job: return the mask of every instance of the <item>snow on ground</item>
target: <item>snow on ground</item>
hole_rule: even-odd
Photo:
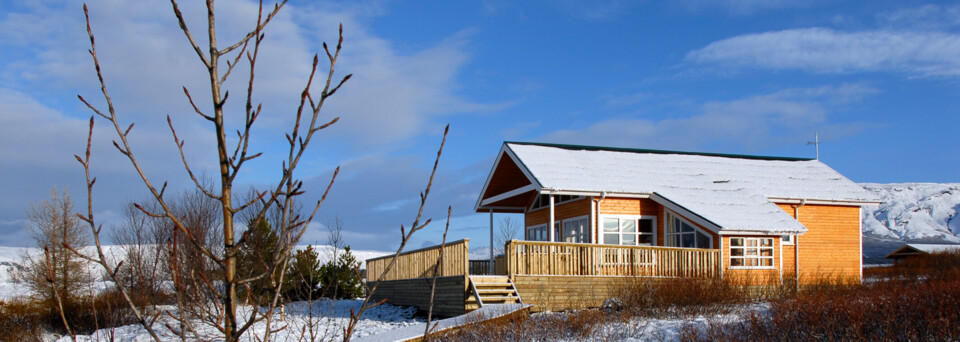
[[[343,328],[348,324],[351,310],[358,311],[363,300],[342,300],[336,301],[324,300],[312,303],[300,302],[287,304],[285,308],[285,320],[281,321],[279,313],[274,315],[275,322],[271,326],[275,329],[285,327],[271,336],[271,341],[300,341],[303,334],[308,337],[304,339],[309,341],[310,321],[317,341],[341,340]],[[384,304],[367,311],[356,327],[354,337],[359,337],[386,334],[390,331],[424,323],[424,319],[415,317],[416,308],[395,306]],[[89,335],[78,336],[78,342],[111,340],[122,341],[152,341],[150,335],[139,325],[128,325],[111,329],[103,329]],[[162,324],[178,326],[177,322],[164,314],[154,328],[163,341],[175,341],[180,339]],[[215,340],[218,335],[215,328],[194,321],[202,337],[188,335],[188,339]],[[253,325],[250,331],[243,336],[242,341],[256,341],[263,338],[266,328],[265,322]],[[250,308],[241,308],[241,317],[249,316]],[[72,341],[69,336],[59,338],[58,342]],[[160,309],[176,312],[175,307],[166,306]]]

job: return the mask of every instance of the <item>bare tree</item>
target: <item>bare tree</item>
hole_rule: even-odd
[[[118,270],[119,276],[122,281],[121,286],[126,286],[142,301],[157,305],[163,291],[161,287],[165,267],[163,254],[161,249],[165,244],[164,236],[160,219],[150,217],[134,207],[131,203],[124,207],[125,220],[112,230],[112,240],[124,250],[123,259],[127,266]]]
[[[498,229],[496,233],[493,248],[496,255],[503,255],[505,246],[509,241],[517,239],[521,237],[521,231],[520,222],[514,221],[509,216],[500,220]]]
[[[19,278],[42,300],[48,303],[59,301],[73,303],[91,286],[92,276],[86,271],[86,262],[68,250],[65,245],[82,246],[88,244],[83,227],[75,215],[71,198],[65,190],[61,193],[53,188],[50,198],[37,204],[32,204],[26,214],[29,223],[24,227],[39,248],[44,249],[44,255],[38,255],[26,252],[22,255],[25,267]]]
[[[327,243],[329,247],[329,260],[334,261],[338,259],[339,253],[345,246],[345,244],[342,233],[343,229],[343,223],[338,216],[334,218],[332,223],[327,226],[328,233],[327,238]]]
[[[333,52],[323,43],[329,66],[319,94],[313,87],[319,61],[318,55],[314,56],[312,69],[302,89],[292,128],[286,135],[288,150],[274,186],[267,190],[259,191],[256,199],[243,203],[235,202],[233,186],[245,163],[262,155],[250,151],[251,128],[261,113],[262,106],[254,101],[254,83],[258,55],[264,38],[263,30],[285,4],[284,0],[265,13],[262,5],[253,29],[237,41],[224,47],[217,40],[214,0],[206,0],[208,47],[198,45],[175,0],[170,1],[182,32],[208,72],[211,102],[208,106],[198,105],[185,86],[184,93],[197,115],[208,122],[216,133],[219,171],[218,189],[208,189],[195,176],[187,160],[183,141],[177,136],[172,119],[168,116],[167,121],[174,143],[178,147],[186,174],[203,195],[216,201],[222,229],[222,246],[219,250],[210,248],[206,244],[208,238],[191,229],[189,219],[177,215],[177,209],[165,198],[166,182],[156,187],[143,169],[129,140],[133,124],[121,124],[121,119],[112,102],[97,54],[94,35],[87,15],[87,32],[90,39],[90,52],[97,74],[106,109],[102,110],[79,95],[80,100],[98,116],[108,121],[117,135],[114,145],[129,161],[161,210],[151,211],[141,206],[137,207],[152,217],[164,217],[172,223],[176,236],[193,246],[205,261],[215,266],[220,275],[216,303],[223,314],[209,321],[224,335],[225,342],[235,341],[255,322],[266,319],[268,326],[264,338],[268,340],[271,330],[269,323],[279,299],[279,290],[265,311],[253,310],[247,318],[237,317],[238,288],[264,277],[273,277],[279,269],[277,285],[281,284],[291,252],[327,195],[340,169],[335,170],[326,189],[309,214],[301,217],[295,210],[294,199],[304,193],[302,181],[296,178],[294,172],[316,133],[337,122],[339,118],[321,122],[319,114],[327,99],[336,93],[352,75],[348,75],[335,82],[335,67],[341,50],[343,38],[341,24],[339,39]],[[254,217],[261,218],[274,206],[279,210],[281,219],[273,224],[280,233],[280,246],[266,271],[244,277],[237,273],[237,254],[246,246],[244,237],[238,238],[235,216],[258,201],[263,206]],[[236,139],[232,142],[227,140],[227,131],[232,129],[225,124],[225,104],[230,94],[223,85],[244,56],[249,68],[246,85],[245,107],[242,125],[236,129]],[[94,223],[92,208],[83,219],[91,226],[99,255],[89,258],[96,261],[114,278],[120,265],[114,266],[107,262],[99,245],[99,227]],[[88,176],[88,208],[94,181],[89,174],[89,138],[86,158],[77,157]],[[121,290],[140,322],[157,339],[151,328],[152,324],[143,318],[130,301],[128,295]],[[213,282],[209,279],[202,279],[207,285]],[[223,71],[221,64],[224,60],[226,65]]]
[[[413,234],[429,225],[432,219],[428,219],[422,222],[423,213],[432,185],[449,130],[449,124],[444,129],[443,137],[438,150],[431,173],[424,190],[419,197],[420,203],[418,211],[410,227],[409,232],[402,224],[400,227],[400,233],[401,240],[397,250],[373,285],[368,285],[367,294],[362,303],[358,311],[352,309],[348,326],[343,329],[343,342],[349,342],[356,327],[363,314],[369,309],[382,304],[386,301],[372,302],[372,299],[377,289],[385,277],[395,265],[403,249],[410,240]],[[356,278],[360,278],[360,274],[359,269],[355,269]]]

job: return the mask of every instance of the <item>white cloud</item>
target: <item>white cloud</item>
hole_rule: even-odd
[[[877,19],[881,25],[896,27],[903,27],[913,29],[919,28],[930,29],[941,29],[960,26],[960,6],[945,6],[934,4],[927,4],[920,7],[912,8],[905,8],[881,13],[877,15]]]
[[[880,30],[847,33],[825,28],[807,28],[743,35],[711,43],[704,48],[688,52],[686,61],[703,65],[715,65],[723,67],[746,67],[779,70],[798,70],[825,73],[892,71],[918,76],[956,76],[960,75],[960,43],[960,35],[939,32],[899,31]]]
[[[550,133],[537,140],[616,146],[671,149],[700,149],[721,147],[725,150],[738,149],[756,150],[802,141],[813,129],[828,130],[840,135],[857,134],[862,128],[862,124],[852,123],[832,123],[827,104],[834,105],[859,101],[862,97],[875,93],[875,89],[860,85],[846,85],[837,87],[797,88],[729,101],[715,101],[702,104],[699,114],[687,117],[663,119],[658,121],[639,118],[617,118],[602,120],[592,124],[583,129],[568,129]],[[845,129],[834,129],[842,125]]]

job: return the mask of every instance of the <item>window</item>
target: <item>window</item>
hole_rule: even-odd
[[[537,196],[530,208],[530,210],[535,210],[543,208],[549,207],[549,195],[544,194]],[[562,195],[554,195],[554,204],[556,205],[581,199],[583,198],[582,196]]]
[[[784,235],[782,236],[781,237],[781,245],[794,245],[794,241],[795,237],[794,235]]]
[[[730,238],[730,267],[773,267],[773,238]]]
[[[547,241],[547,237],[548,238],[546,229],[547,225],[545,224],[538,225],[526,227],[525,240],[530,241]]]
[[[555,237],[559,242],[580,243],[591,243],[589,235],[589,222],[588,215],[576,218],[568,219],[562,221],[562,230],[558,228],[559,232],[555,233]]]
[[[655,245],[656,227],[654,217],[620,216],[608,216],[604,215],[600,217],[602,228],[602,240],[603,244],[623,245],[631,245],[650,246]]]
[[[666,246],[676,247],[697,248],[712,248],[712,236],[685,220],[671,213],[666,213],[667,223],[664,236]]]

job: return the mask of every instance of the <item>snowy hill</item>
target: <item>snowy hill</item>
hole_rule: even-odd
[[[960,243],[960,218],[957,218],[957,213],[960,208],[960,183],[902,183],[884,184],[862,183],[861,186],[880,197],[883,203],[877,207],[866,207],[862,217],[864,240],[864,256],[868,259],[877,259],[908,242],[939,243]]]

